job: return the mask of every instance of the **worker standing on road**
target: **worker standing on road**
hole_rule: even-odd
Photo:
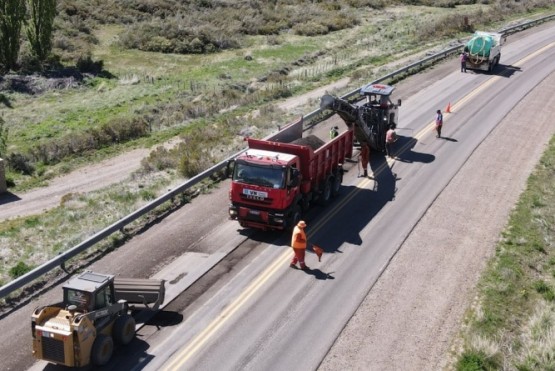
[[[397,139],[397,135],[395,129],[395,124],[390,124],[389,129],[386,133],[386,153],[388,157],[393,157],[392,154],[392,148],[393,144]]]
[[[460,56],[461,68],[461,72],[465,72],[466,74],[466,64],[468,57],[466,50],[463,50]]]
[[[330,131],[329,136],[330,134],[330,139],[333,139],[338,136],[339,132],[338,133],[338,128],[337,126],[333,126]]]
[[[436,133],[437,131],[436,138],[440,138],[441,136],[441,131],[443,123],[443,116],[440,109],[436,111],[435,127]]]
[[[363,171],[363,176],[366,177],[368,176],[367,168],[368,168],[370,156],[370,148],[367,142],[361,142],[361,145],[360,160]]]
[[[294,228],[292,236],[291,245],[294,251],[294,255],[290,264],[290,268],[296,268],[297,261],[298,262],[302,270],[306,270],[310,269],[305,265],[305,255],[307,244],[307,240],[305,232],[306,224],[303,220],[300,220]]]

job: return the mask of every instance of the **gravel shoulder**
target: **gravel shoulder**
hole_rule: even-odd
[[[405,242],[352,318],[322,363],[319,370],[433,370],[453,368],[452,352],[457,346],[457,335],[461,327],[465,311],[473,301],[475,286],[488,259],[494,254],[496,243],[512,209],[526,185],[526,181],[555,131],[551,118],[555,112],[555,74],[552,74],[518,104],[479,147],[426,213]]]

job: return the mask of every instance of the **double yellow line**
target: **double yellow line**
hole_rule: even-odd
[[[228,306],[202,331],[183,349],[177,353],[175,357],[168,365],[163,368],[166,370],[181,370],[186,362],[200,349],[207,343],[210,339],[250,298],[257,293],[260,288],[281,268],[287,266],[287,262],[290,258],[291,252],[287,249],[268,267]],[[310,238],[317,232],[351,200],[371,182],[371,179],[365,178],[356,185],[357,189],[350,192],[341,202],[333,208],[318,222],[315,225],[308,234]],[[480,92],[499,80],[502,76],[494,76],[483,83],[472,92],[468,94],[452,106],[453,110],[463,106]],[[517,62],[512,66],[519,66],[550,48],[554,46],[555,42],[553,42]],[[434,129],[434,121],[432,121],[412,138],[419,139]],[[393,163],[394,159],[387,159],[374,173],[378,174]],[[411,144],[408,143],[400,149],[401,152],[406,151]]]

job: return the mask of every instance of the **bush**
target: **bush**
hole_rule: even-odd
[[[489,358],[482,352],[465,352],[459,360],[456,366],[456,371],[488,371],[499,370],[500,368],[493,359]]]
[[[7,159],[7,163],[10,168],[14,171],[20,172],[25,175],[32,175],[34,171],[34,167],[33,167],[29,158],[24,155],[20,153],[11,153]]]
[[[312,36],[323,35],[329,33],[329,30],[327,26],[317,23],[313,21],[308,21],[310,22],[296,24],[293,28],[294,33],[299,35],[306,36]]]
[[[177,158],[164,147],[160,146],[151,152],[148,157],[144,158],[141,162],[141,165],[144,171],[149,172],[154,171],[158,171],[168,169],[173,169],[177,168],[178,163]]]
[[[533,286],[536,291],[537,292],[542,295],[542,296],[546,301],[550,301],[550,302],[555,300],[555,294],[552,288],[546,282],[542,280],[539,280],[534,282]]]
[[[18,278],[18,277],[22,276],[32,270],[32,267],[23,262],[19,261],[16,266],[12,267],[9,271],[9,275],[14,279]]]
[[[79,57],[76,63],[76,66],[80,73],[85,73],[100,74],[104,68],[103,61],[94,61],[90,54],[88,55]]]
[[[178,172],[186,178],[190,178],[200,173],[213,164],[213,159],[208,148],[201,142],[193,137],[194,138],[189,138],[179,145],[177,150],[179,157]]]

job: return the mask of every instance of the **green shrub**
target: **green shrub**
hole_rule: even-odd
[[[533,286],[536,291],[547,301],[554,301],[555,299],[555,294],[553,290],[550,285],[548,285],[545,281],[541,280],[538,280],[534,282]]]
[[[12,176],[8,175],[6,175],[6,184],[8,188],[15,187],[16,184],[14,178]]]
[[[9,273],[10,276],[14,279],[18,278],[18,277],[22,276],[32,270],[32,267],[23,262],[19,261],[14,267],[10,268]]]
[[[160,146],[151,152],[148,157],[144,158],[141,162],[141,165],[144,171],[148,172],[155,171],[159,171],[167,169],[173,169],[177,168],[178,161],[176,157],[171,154],[166,148]]]
[[[495,360],[488,357],[482,352],[471,352],[467,351],[462,355],[457,363],[456,368],[457,371],[491,371],[500,369],[499,365],[496,364]]]
[[[143,189],[143,190],[140,191],[140,195],[143,201],[150,201],[155,199],[156,198],[156,194],[152,191]]]
[[[296,24],[293,28],[294,33],[300,35],[305,36],[309,36],[324,35],[330,32],[328,27],[322,24],[311,21],[307,21],[309,22]]]
[[[34,168],[32,164],[30,159],[24,155],[20,153],[11,153],[7,159],[7,163],[10,168],[14,171],[19,172],[25,175],[32,175],[34,171]]]
[[[79,71],[83,73],[87,73],[100,74],[104,68],[103,61],[94,61],[90,55],[86,55],[78,58],[77,63],[76,61],[76,66]]]

